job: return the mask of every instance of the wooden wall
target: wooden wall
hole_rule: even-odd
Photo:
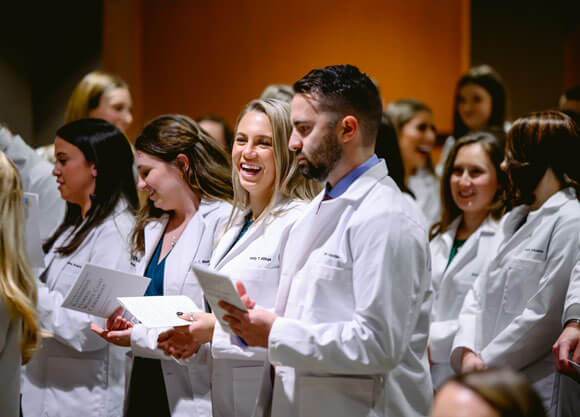
[[[195,118],[208,113],[220,115],[233,124],[241,107],[252,99],[258,97],[265,86],[271,83],[293,83],[311,69],[328,65],[349,63],[356,65],[377,81],[385,104],[397,98],[412,97],[425,102],[433,108],[436,123],[440,131],[449,132],[452,124],[452,96],[456,79],[470,66],[470,0],[444,0],[433,2],[418,0],[361,0],[355,1],[297,0],[293,2],[213,0],[209,2],[182,0],[118,0],[104,2],[103,69],[122,75],[130,83],[136,103],[133,137],[147,120],[164,113],[183,113]]]

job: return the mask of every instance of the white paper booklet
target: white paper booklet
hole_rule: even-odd
[[[207,301],[216,317],[219,321],[224,330],[231,334],[235,334],[224,319],[222,318],[228,313],[219,306],[218,303],[222,300],[244,311],[248,311],[240,297],[231,280],[228,276],[206,268],[194,266],[193,270],[201,286]]]
[[[188,325],[188,322],[180,318],[177,314],[178,312],[187,313],[198,312],[202,310],[188,297],[184,295],[177,296],[158,296],[136,297],[118,297],[121,304],[146,327],[151,328],[181,326]]]
[[[142,296],[145,292],[151,279],[142,276],[118,271],[90,264],[85,264],[79,275],[63,301],[62,307],[83,312],[100,317],[107,318],[121,305],[117,298],[125,296]]]
[[[45,267],[43,250],[41,245],[39,209],[39,194],[24,192],[25,218],[25,243],[30,266],[34,268],[43,268]]]

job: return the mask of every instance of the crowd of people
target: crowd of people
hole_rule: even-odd
[[[488,66],[475,67],[459,79],[455,92],[453,133],[444,142],[438,162],[432,154],[438,140],[431,107],[410,97],[383,105],[377,85],[354,65],[339,65],[312,70],[291,86],[274,84],[242,108],[232,131],[222,118],[209,114],[195,121],[184,115],[160,115],[146,124],[132,146],[123,134],[132,120],[130,87],[117,76],[94,71],[83,78],[71,95],[65,121],[48,150],[35,151],[18,135],[0,126],[0,294],[0,376],[5,386],[0,401],[5,416],[183,416],[218,417],[371,416],[416,417],[580,416],[580,173],[579,90],[572,88],[562,96],[558,108],[523,115],[511,123],[506,120],[506,92],[500,76]],[[183,326],[150,329],[119,307],[107,320],[61,306],[86,263],[150,278],[145,296],[187,295],[201,311],[180,313]],[[226,328],[209,306],[193,269],[201,265],[230,277],[247,311],[221,301]],[[31,268],[26,251],[23,191],[38,194],[45,268]]]

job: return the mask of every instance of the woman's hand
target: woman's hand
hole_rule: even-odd
[[[469,349],[464,348],[462,353],[461,366],[461,370],[463,374],[468,372],[487,369],[487,367],[484,363],[474,352]]]
[[[122,317],[123,307],[119,307],[107,320],[106,325],[106,330],[94,323],[91,323],[91,330],[108,342],[120,346],[129,347],[130,345],[133,324]]]
[[[215,315],[210,313],[198,312],[192,315],[186,313],[179,317],[192,323],[188,326],[178,326],[159,335],[158,340],[158,348],[164,351],[165,354],[172,356],[178,359],[185,359],[195,354],[204,343],[208,343],[212,340],[215,323]]]

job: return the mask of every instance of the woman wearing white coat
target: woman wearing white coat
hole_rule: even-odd
[[[503,194],[506,188],[506,177],[500,167],[504,154],[504,142],[489,133],[478,132],[467,135],[456,142],[450,152],[441,182],[442,218],[433,228],[430,246],[432,261],[432,281],[435,295],[431,318],[429,347],[433,385],[436,390],[448,378],[454,374],[449,362],[453,339],[458,327],[458,317],[466,294],[491,257],[495,256],[497,245],[496,234],[500,219],[506,209]]]
[[[279,281],[281,257],[288,234],[293,224],[302,213],[306,201],[315,195],[317,189],[314,183],[304,179],[299,172],[294,155],[286,148],[291,129],[289,104],[273,99],[251,101],[240,114],[236,126],[232,153],[234,194],[234,210],[225,233],[220,239],[211,259],[211,267],[242,283],[257,303],[265,308],[273,308]],[[213,369],[212,374],[212,394],[214,417],[233,417],[250,416],[255,404],[267,354],[266,349],[245,347],[243,342],[223,330],[220,324],[216,322],[212,340]],[[170,338],[165,345],[172,344]]]
[[[204,307],[203,294],[192,272],[191,266],[209,264],[216,237],[216,232],[227,219],[232,206],[222,201],[231,201],[232,191],[229,175],[230,171],[227,155],[212,138],[188,117],[179,115],[165,115],[155,119],[148,124],[135,142],[136,160],[139,177],[138,188],[149,193],[149,201],[140,210],[133,236],[133,256],[136,272],[152,279],[145,296],[187,294],[200,308]],[[189,364],[180,364],[157,349],[157,338],[164,329],[151,329],[139,324],[132,325],[121,318],[109,320],[107,331],[93,326],[94,330],[112,343],[131,347],[132,353],[128,374],[129,380],[126,407],[126,416],[211,416],[210,385],[210,348],[202,349]]]
[[[40,325],[36,311],[37,291],[34,276],[29,268],[24,241],[24,215],[23,192],[17,169],[5,154],[0,151],[0,217],[2,221],[0,228],[0,383],[3,387],[0,393],[0,403],[2,407],[2,415],[6,417],[19,417],[21,364],[29,362],[38,344],[40,333]]]
[[[524,373],[539,393],[549,416],[580,416],[580,386],[556,371],[551,349],[560,332],[560,325],[566,293],[574,265],[580,260],[580,169],[576,159],[580,152],[580,138],[573,122],[568,116],[558,112],[540,112],[517,120],[508,133],[505,159],[501,166],[507,171],[515,203],[522,203],[504,217],[500,225],[501,242],[497,254],[478,278],[467,296],[459,318],[460,327],[453,344],[451,362],[454,370],[464,372],[489,366],[508,366]]]
[[[134,215],[138,202],[132,170],[133,156],[126,138],[116,127],[101,119],[82,119],[59,128],[55,141],[55,154],[57,161],[53,171],[62,197],[67,203],[65,219],[49,240],[44,245],[46,267],[38,279],[38,311],[42,327],[52,336],[44,340],[38,353],[25,368],[22,389],[22,411],[24,416],[84,416],[89,417],[120,416],[122,409],[124,378],[122,370],[124,350],[107,344],[89,331],[89,323],[105,321],[93,316],[62,308],[61,303],[85,263],[89,263],[124,271],[130,270],[128,238],[134,222]]]

